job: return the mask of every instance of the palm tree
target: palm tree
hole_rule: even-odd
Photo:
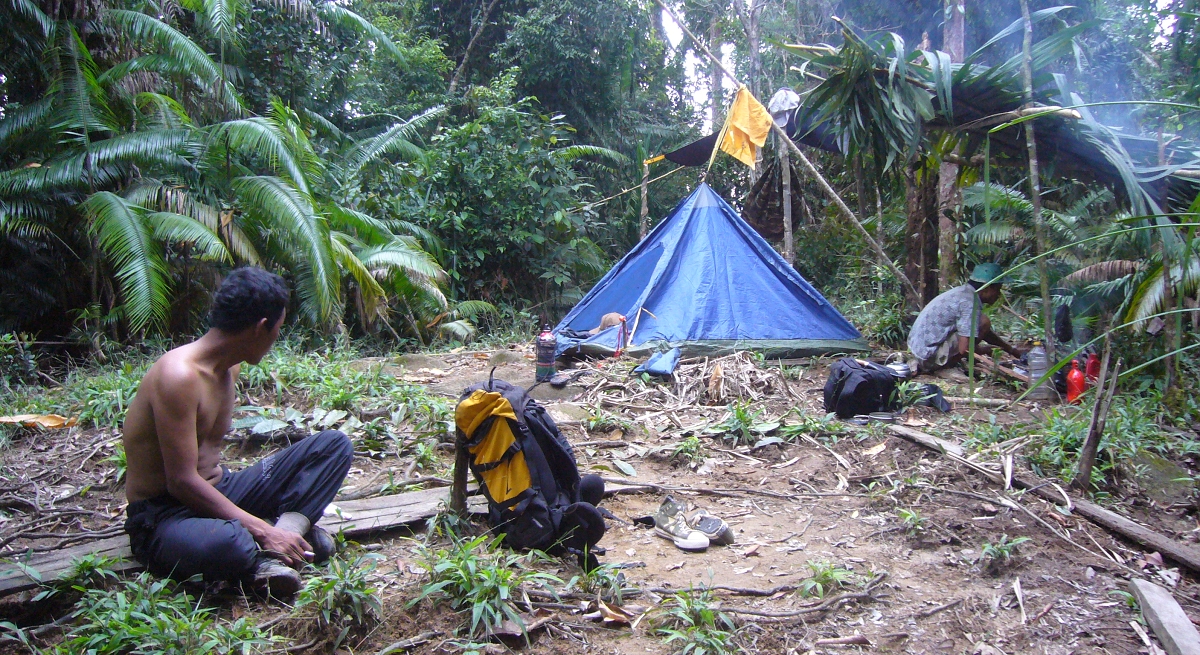
[[[344,138],[332,162],[319,156],[310,139],[316,127],[276,100],[266,116],[249,116],[225,70],[187,36],[160,18],[136,11],[98,6],[72,20],[48,17],[32,0],[10,0],[3,8],[25,29],[16,31],[41,63],[40,95],[16,110],[6,106],[0,125],[0,183],[0,233],[10,239],[51,241],[84,259],[92,274],[91,299],[98,300],[106,292],[133,332],[164,328],[172,298],[172,266],[178,263],[251,264],[283,267],[292,274],[303,317],[317,326],[338,326],[351,296],[364,325],[387,317],[388,299],[414,287],[435,293],[445,275],[424,248],[421,231],[408,224],[370,217],[337,201],[336,191],[368,163],[390,153],[411,157],[421,152],[410,140],[439,110],[431,110],[362,142]],[[396,56],[403,56],[387,37],[355,14],[332,3],[295,2],[286,6],[322,26],[329,22],[351,26]],[[220,42],[222,54],[239,43],[234,27],[242,5],[218,1],[187,5]],[[80,34],[95,19],[120,38],[121,47],[113,48],[106,34]],[[195,113],[225,117],[206,125],[192,119]],[[107,48],[102,62],[93,57],[88,42]]]

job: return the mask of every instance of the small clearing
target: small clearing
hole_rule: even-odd
[[[621,490],[603,505],[623,521],[652,514],[667,494],[725,519],[736,530],[736,545],[685,554],[643,526],[610,521],[602,562],[620,565],[627,590],[622,602],[635,613],[678,591],[713,586],[720,609],[737,622],[737,642],[753,653],[893,652],[898,653],[1151,653],[1130,623],[1138,619],[1125,594],[1130,576],[1146,577],[1172,590],[1194,622],[1200,615],[1200,586],[1195,575],[1031,494],[1005,491],[973,470],[893,435],[881,424],[855,426],[825,419],[821,396],[830,360],[762,363],[745,353],[721,361],[685,360],[675,384],[630,377],[631,363],[608,360],[579,364],[580,377],[561,390],[542,384],[533,390],[575,446],[581,472],[599,473]],[[7,519],[0,523],[0,556],[59,549],[120,534],[124,510],[123,492],[113,482],[115,432],[72,429],[26,432],[3,455],[7,482],[0,490]],[[466,640],[453,637],[464,617],[427,600],[409,607],[427,577],[419,562],[424,525],[358,538],[363,550],[382,557],[371,578],[382,588],[383,621],[344,642],[338,652],[371,653],[420,634],[439,633],[409,647],[411,653],[457,652]],[[533,596],[545,616],[524,651],[534,653],[675,653],[647,621],[631,626],[589,621],[589,596],[568,589],[557,599]],[[489,375],[528,387],[534,383],[532,354],[524,345],[505,350],[363,359],[355,366],[422,386],[449,399]],[[342,496],[362,497],[420,487],[403,483],[419,477],[435,488],[450,477],[451,449],[442,446],[418,465],[417,458],[365,452],[356,459]],[[947,415],[922,407],[898,416],[902,424],[959,443],[980,426],[1007,426],[1041,414],[1041,408],[1024,404],[1011,409],[957,407]],[[283,610],[225,592],[214,596],[221,612],[273,623],[289,652],[329,653],[335,637],[297,629]],[[1191,501],[1175,503],[1134,496],[1108,507],[1180,541],[1195,543],[1199,528]],[[2,600],[0,617],[24,626],[54,620],[25,593]],[[253,440],[244,428],[232,437],[227,455],[232,466],[259,458],[280,444]],[[537,567],[566,581],[579,573],[571,560],[553,560]],[[1003,451],[973,455],[976,465],[1001,473]],[[948,397],[966,395],[966,381],[920,378],[940,385]],[[1000,383],[988,383],[980,394],[1000,400],[1014,396]],[[361,425],[373,417],[366,410],[354,418]],[[811,585],[826,580],[819,595]]]

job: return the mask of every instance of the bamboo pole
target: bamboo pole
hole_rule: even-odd
[[[920,303],[921,297],[911,281],[894,263],[877,241],[872,237],[845,202],[793,141],[787,136],[785,131],[772,121],[771,128],[774,133],[781,137],[791,154],[797,158],[808,173],[815,179],[822,190],[834,203],[841,214],[851,222],[880,258],[881,263],[891,271],[901,283],[914,301]],[[655,0],[656,4],[672,18],[681,29],[712,62],[721,71],[738,86],[742,86],[741,81],[731,72],[722,63],[688,28],[684,22],[661,0]]]
[[[641,182],[641,197],[640,220],[640,238],[645,238],[648,231],[648,218],[649,214],[648,203],[648,191],[649,175],[650,171],[648,163],[643,162],[643,174]]]
[[[791,168],[789,152],[783,142],[786,138],[777,136],[779,141],[779,162],[781,169],[781,181],[782,191],[781,196],[784,227],[784,257],[788,264],[794,265],[794,245],[791,191]]]
[[[1028,152],[1030,193],[1034,216],[1036,248],[1039,255],[1047,250],[1040,192],[1039,165],[1033,121],[1027,121],[1023,124]],[[1054,319],[1049,287],[1048,271],[1045,258],[1038,258],[1038,269],[1043,307],[1044,341],[1049,363],[1055,363],[1055,355],[1053,325]],[[1033,29],[1027,0],[1021,0],[1020,4],[1024,23],[1022,74],[1024,82],[1024,95],[1027,106],[1033,104],[1031,51]]]

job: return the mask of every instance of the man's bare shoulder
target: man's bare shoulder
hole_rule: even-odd
[[[159,396],[168,391],[168,397],[178,397],[181,392],[194,391],[204,383],[204,374],[192,356],[191,343],[168,351],[155,362],[147,372],[142,384],[151,386],[155,396]]]

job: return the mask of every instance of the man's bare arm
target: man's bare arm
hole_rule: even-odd
[[[311,551],[311,547],[300,535],[279,529],[239,508],[198,473],[198,443],[196,429],[197,399],[201,394],[200,383],[190,372],[166,369],[162,373],[156,403],[154,403],[154,417],[168,493],[201,516],[229,520],[238,520],[250,533],[262,549],[282,555],[289,564],[296,565],[306,560],[305,551]]]

